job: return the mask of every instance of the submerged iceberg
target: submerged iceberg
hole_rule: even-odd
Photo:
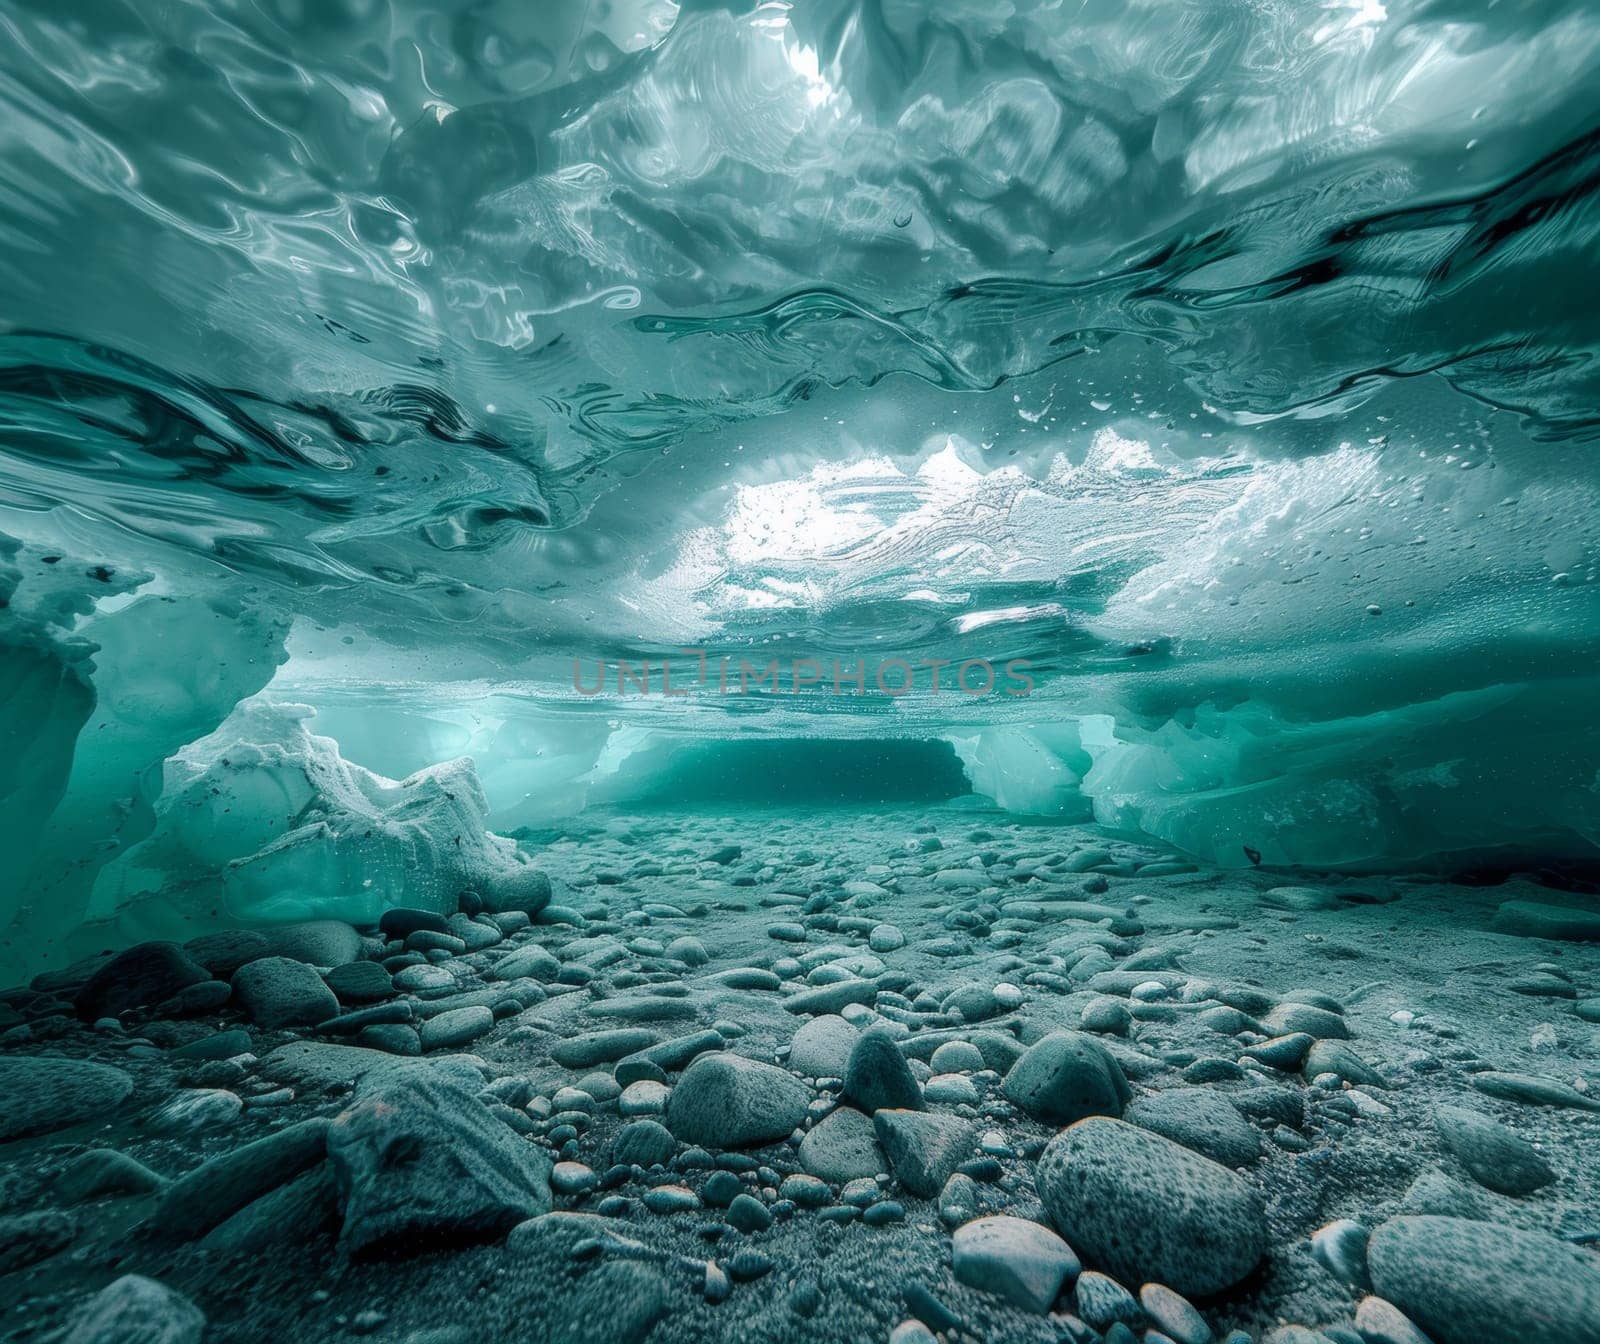
[[[397,782],[342,759],[336,743],[308,730],[314,710],[254,698],[242,703],[215,732],[177,752],[165,765],[153,832],[99,872],[89,915],[114,921],[121,936],[185,938],[218,926],[240,927],[325,918],[372,926],[387,909],[403,906],[454,913],[463,890],[492,891],[525,862],[512,841],[486,832],[487,804],[470,760],[460,759],[429,767]]]

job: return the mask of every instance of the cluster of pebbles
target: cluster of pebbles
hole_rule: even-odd
[[[1600,1161],[1591,1073],[1600,1003],[1600,919],[1580,898],[1524,880],[1486,889],[1420,877],[1365,879],[1210,870],[1088,828],[1030,826],[952,809],[936,813],[618,818],[524,839],[540,866],[445,913],[396,908],[373,930],[326,921],[143,944],[42,975],[0,999],[0,1338],[94,1344],[367,1337],[421,1344],[507,1339],[1175,1344],[1600,1344]]]

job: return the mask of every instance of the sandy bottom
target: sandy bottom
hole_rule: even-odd
[[[150,1226],[163,1191],[67,1198],[61,1178],[88,1149],[115,1149],[169,1179],[309,1116],[337,1116],[349,1104],[357,1070],[336,1053],[307,1062],[284,1045],[352,1040],[308,1028],[266,1029],[229,1005],[172,1019],[131,1012],[120,1029],[82,1024],[67,1009],[73,986],[10,995],[0,1059],[61,1057],[113,1065],[134,1079],[130,1095],[101,1114],[0,1145],[0,1338],[41,1340],[72,1321],[87,1297],[126,1273],[146,1275],[189,1298],[207,1317],[205,1340],[615,1341],[883,1341],[919,1314],[933,1333],[1010,1344],[1078,1338],[1070,1280],[1044,1315],[954,1275],[951,1218],[884,1168],[873,1195],[831,1187],[824,1208],[799,1207],[782,1188],[800,1170],[798,1135],[743,1150],[742,1187],[772,1211],[771,1227],[742,1233],[702,1193],[723,1151],[683,1142],[663,1169],[616,1171],[610,1149],[621,1127],[651,1116],[643,1093],[624,1117],[614,1096],[577,1109],[556,1095],[612,1063],[563,1067],[552,1051],[582,1033],[637,1027],[664,1041],[715,1028],[731,1052],[782,1067],[795,1032],[814,1015],[795,1011],[795,994],[865,977],[884,986],[843,1015],[905,1035],[999,1033],[1023,1047],[1052,1031],[1125,1016],[1126,1030],[1097,1033],[1138,1097],[1197,1086],[1234,1101],[1259,1138],[1260,1156],[1238,1169],[1265,1206],[1266,1254],[1247,1278],[1198,1304],[1217,1337],[1240,1328],[1256,1339],[1293,1324],[1323,1333],[1279,1337],[1352,1341],[1363,1288],[1346,1282],[1313,1252],[1312,1233],[1337,1218],[1374,1228],[1402,1213],[1446,1213],[1583,1243],[1600,1234],[1596,1029],[1584,1015],[1600,971],[1600,946],[1500,931],[1493,921],[1505,901],[1581,907],[1590,900],[1521,879],[1480,887],[1419,878],[1206,871],[1091,828],[1034,825],[955,806],[934,811],[594,816],[526,841],[554,882],[553,902],[534,923],[481,950],[437,957],[467,996],[495,985],[494,964],[533,942],[578,972],[534,990],[516,979],[490,1030],[423,1060],[461,1057],[517,1116],[514,1140],[593,1172],[593,1187],[553,1198],[556,1209],[605,1214],[607,1231],[551,1225],[539,1234],[423,1227],[377,1254],[346,1256],[340,1181],[297,1177],[307,1197],[247,1207],[231,1250]],[[935,1086],[927,1110],[972,1122],[973,1212],[1050,1222],[1036,1185],[1040,1150],[1061,1128],[1013,1105],[989,1060]],[[1532,1147],[1554,1178],[1517,1198],[1486,1188],[1439,1132],[1440,1106],[1480,1112]],[[1375,1075],[1365,1083],[1259,1062],[1246,1052],[1279,1034],[1264,1019],[1283,1004],[1310,1002],[1344,1021],[1347,1050]],[[181,1045],[237,1026],[250,1032],[250,1052],[224,1069],[173,1056]],[[175,1118],[163,1109],[201,1083],[244,1100]],[[840,1082],[806,1077],[809,1127],[832,1108]],[[700,1206],[654,1213],[645,1195],[658,1186],[683,1186]],[[732,987],[721,971],[774,970],[774,988]],[[1215,1011],[1230,1000],[1248,1007],[1229,1033]],[[392,997],[423,1008],[442,996],[432,989]],[[1441,1338],[1473,1338],[1465,1320]],[[869,1219],[859,1207],[899,1205]]]

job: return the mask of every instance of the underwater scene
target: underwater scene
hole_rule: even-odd
[[[1600,9],[1573,0],[0,0],[0,1341],[77,1344],[1600,1344]]]

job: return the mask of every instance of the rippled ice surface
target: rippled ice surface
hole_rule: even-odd
[[[970,789],[1008,809],[1140,831],[1221,866],[1539,863],[1592,856],[1600,831],[1595,314],[1598,22],[1585,4],[844,3],[478,3],[14,1],[0,13],[0,465],[6,754],[0,876],[23,895],[22,930],[120,918],[128,935],[223,891],[232,917],[304,914],[353,882],[380,909],[416,870],[444,888],[498,861],[492,840],[444,853],[430,839],[446,813],[472,837],[682,788],[731,766],[718,739],[916,740],[954,751]],[[778,678],[732,695],[720,670],[777,661]],[[964,695],[950,677],[974,660],[1000,673]],[[785,756],[766,776],[780,796],[807,767]],[[355,821],[388,837],[376,850],[348,842]],[[618,665],[652,664],[648,696]]]

